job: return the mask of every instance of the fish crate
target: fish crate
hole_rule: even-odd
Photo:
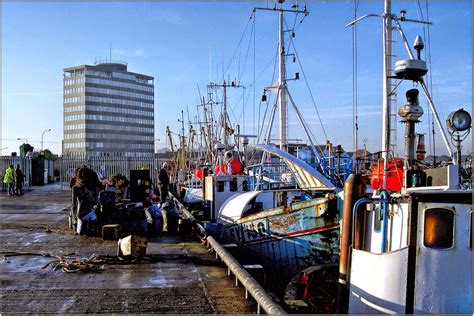
[[[130,220],[129,224],[130,226],[130,230],[131,234],[138,235],[146,236],[147,234],[147,229],[148,223],[145,211],[146,210],[141,207],[137,207],[135,208],[129,209]]]
[[[135,235],[131,235],[124,238],[118,240],[118,247],[117,256],[131,256],[140,257],[145,255],[147,246],[147,238],[142,236]]]
[[[103,225],[102,228],[102,239],[105,240],[117,240],[120,238],[121,230],[121,226],[118,224],[110,224],[106,225]]]

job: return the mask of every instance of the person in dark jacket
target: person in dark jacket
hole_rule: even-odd
[[[163,166],[159,172],[158,179],[158,184],[160,193],[160,197],[161,203],[165,202],[168,196],[168,190],[170,182],[169,175],[168,177],[168,173],[167,162],[163,163]]]
[[[22,189],[23,185],[23,177],[24,177],[20,167],[20,164],[17,164],[17,168],[16,166],[14,177],[15,175],[15,194],[20,195],[24,194],[23,193]]]

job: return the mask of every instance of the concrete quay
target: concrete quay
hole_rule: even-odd
[[[227,268],[200,243],[191,236],[170,236],[165,233],[148,240],[147,259],[134,262],[122,262],[111,260],[102,265],[103,269],[99,272],[82,272],[66,273],[59,269],[53,270],[53,265],[44,266],[56,260],[55,256],[66,258],[88,258],[94,255],[113,258],[117,251],[117,241],[105,241],[98,237],[78,236],[68,228],[68,212],[62,210],[70,206],[70,189],[63,190],[56,183],[35,188],[21,196],[9,196],[2,192],[0,199],[0,231],[1,245],[0,270],[0,314],[46,313],[66,313],[83,314],[87,313],[202,314],[246,314],[257,313],[257,304],[252,300],[244,300],[244,287],[235,287],[233,278],[227,276]]]

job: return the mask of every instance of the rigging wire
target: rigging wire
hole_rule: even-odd
[[[355,160],[353,164],[357,173],[357,162],[356,160],[358,156],[358,108],[358,75],[357,77],[358,72],[357,47],[357,27],[355,23],[352,28],[352,71],[353,79],[352,77],[353,101],[353,144],[354,152],[353,157]],[[357,17],[357,15],[359,4],[359,0],[354,0],[354,21]]]
[[[313,102],[313,106],[315,107],[316,111],[318,117],[323,130],[323,132],[327,140],[327,135],[323,125],[315,102],[305,74],[294,43],[291,36],[290,35],[290,40],[288,46],[288,52],[290,49],[292,45],[295,52],[295,55],[298,60],[299,65],[306,83],[307,88],[309,92]],[[311,138],[315,141],[317,145],[317,149],[320,153],[321,155],[323,152],[321,148],[320,149],[320,144],[318,143],[316,138],[313,133],[304,119],[303,117],[302,120],[301,124],[305,125],[308,133]],[[288,25],[286,24],[286,20],[284,19],[285,26],[288,28]]]
[[[255,86],[256,78],[256,14],[254,14],[253,25],[254,23],[253,43],[253,84],[252,82],[253,88],[253,130],[254,136],[256,133],[256,127],[257,129],[256,122],[256,108],[255,104],[256,100],[256,84]],[[260,103],[259,105],[259,110],[260,108]]]
[[[430,90],[430,94],[433,95],[432,75],[431,62],[431,51],[430,46],[431,42],[430,40],[429,25],[423,25],[423,37],[426,42],[426,48],[424,51],[425,60],[427,63],[429,68],[428,77],[428,82],[427,84]],[[430,107],[428,107],[428,114],[427,112],[428,118],[428,143],[430,151],[430,155],[432,155],[434,151],[434,135],[431,134],[431,123],[433,119],[434,121],[433,115],[431,112]],[[425,20],[423,13],[423,11],[420,0],[417,0],[417,12],[421,20]],[[426,20],[429,20],[428,13],[429,13],[427,0],[425,1],[426,15]]]
[[[250,49],[251,45],[252,37],[253,32],[254,34],[255,23],[253,23],[252,26],[250,33],[248,44],[244,61],[241,71],[242,72],[238,72],[238,78],[240,79],[243,75],[246,65]]]
[[[325,129],[317,106],[312,92],[307,79],[306,74],[302,65],[295,45],[294,42],[290,36],[290,43],[293,47],[294,52],[300,68],[303,75],[304,80],[310,95],[312,101],[313,107],[314,107],[324,135],[327,141],[328,137]]]
[[[253,11],[247,23],[240,39],[231,57],[227,66],[226,66],[224,71],[223,74],[227,73],[227,71],[234,60],[236,54],[239,49],[243,39],[247,31],[249,25],[252,20],[255,13]]]
[[[428,114],[427,112],[428,118],[428,143],[430,151],[430,155],[431,153],[431,146],[432,142],[430,130],[431,122],[431,114],[430,107],[428,107]],[[416,9],[417,9],[418,16],[420,20],[424,20],[423,13],[420,2],[421,1],[417,0],[417,5]],[[423,35],[423,39],[426,40],[426,25],[422,25]],[[427,50],[424,50],[424,54],[425,60],[428,64],[429,62],[427,59]],[[431,89],[431,85],[429,82],[428,85]],[[428,75],[429,76],[431,75],[431,71]],[[428,99],[427,96],[426,99]]]
[[[246,69],[247,62],[251,46],[252,39],[255,29],[255,19],[253,19],[252,27],[251,29],[249,38],[245,57],[244,62],[242,68],[238,73],[238,77],[239,83]],[[246,104],[244,95],[242,95],[242,97],[237,101],[236,106],[242,99],[242,108],[243,108],[241,116],[245,113],[245,106]],[[243,127],[243,130],[245,130],[245,118],[242,123]],[[237,122],[239,121],[238,119]]]
[[[271,98],[271,94],[269,94],[267,98],[265,111],[262,119],[260,119],[261,115],[261,105],[263,101],[260,101],[259,106],[259,113],[258,128],[257,139],[257,143],[259,143],[261,138],[264,126],[264,121],[265,123],[267,113],[268,111]],[[273,74],[272,75],[271,84],[273,84],[275,78],[277,61],[278,49],[277,47],[274,59],[270,60],[274,62]],[[258,79],[264,72],[271,62],[270,62],[260,74],[257,78]]]
[[[433,74],[432,69],[431,48],[430,25],[426,25],[427,33],[426,43],[427,42],[425,53],[428,56],[424,58],[427,60],[429,70],[429,74],[428,74],[430,94],[433,95]],[[434,120],[434,114],[430,112],[430,107],[428,107],[428,117],[429,123],[428,132],[429,136],[430,155],[434,156],[435,152],[435,144],[434,135],[430,134],[430,129]],[[426,14],[426,18],[429,22],[429,17],[428,0],[425,0]],[[434,133],[434,128],[433,131]]]

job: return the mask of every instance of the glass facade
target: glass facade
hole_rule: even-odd
[[[154,87],[153,78],[145,75],[128,72],[125,65],[113,63],[107,63],[94,66],[81,66],[64,69],[64,146],[63,150],[64,154],[85,153],[94,156],[113,156],[140,157],[153,155],[154,149]]]

